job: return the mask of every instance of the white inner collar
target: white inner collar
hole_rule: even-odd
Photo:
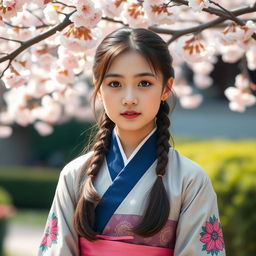
[[[131,155],[130,155],[128,159],[125,154],[121,143],[119,138],[117,134],[116,127],[114,129],[114,133],[116,137],[119,148],[123,159],[124,165],[125,167],[129,162],[136,154],[142,146],[147,140],[154,132],[156,129],[156,127],[144,138],[134,150]]]

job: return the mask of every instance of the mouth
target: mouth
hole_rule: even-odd
[[[122,115],[122,116],[129,119],[134,118],[140,115],[141,115],[141,113],[134,111],[126,111],[120,114]]]

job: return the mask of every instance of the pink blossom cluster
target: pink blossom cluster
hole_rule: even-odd
[[[105,35],[124,24],[134,27],[157,28],[168,29],[180,32],[189,27],[210,22],[216,17],[203,10],[209,7],[216,7],[211,0],[188,0],[188,5],[179,5],[167,0],[74,0],[59,1],[43,0],[28,1],[24,0],[1,0],[0,5],[0,58],[17,50],[23,43],[47,32],[57,25],[62,23],[69,16],[70,23],[63,29],[44,39],[34,44],[14,58],[1,79],[0,87],[3,91],[3,97],[5,105],[0,111],[0,137],[9,137],[12,133],[12,124],[16,123],[22,126],[32,124],[39,133],[45,136],[52,133],[54,124],[65,122],[74,117],[82,120],[94,119],[88,103],[91,95],[91,88],[87,82],[92,72],[92,62],[95,50],[98,44]],[[213,69],[217,55],[221,55],[224,62],[234,63],[245,56],[248,70],[256,70],[256,44],[252,36],[256,31],[256,26],[253,14],[247,14],[245,24],[241,26],[231,22],[224,27],[206,30],[201,33],[180,36],[168,46],[174,59],[174,66],[176,75],[174,88],[183,108],[194,108],[200,105],[203,99],[202,95],[185,82],[182,76],[181,64],[185,61],[194,72],[193,81],[197,89],[204,89],[209,87],[214,83],[209,75]],[[245,76],[240,74],[236,80],[235,86],[227,88],[225,94],[230,102],[230,110],[242,112],[248,107],[256,104],[255,97],[252,92],[255,87]],[[251,6],[256,2],[252,0],[216,1],[215,2],[223,5],[228,11],[241,6]],[[0,63],[0,72],[4,71],[8,65],[8,60]],[[169,35],[158,33],[167,41],[171,39]]]
[[[252,84],[246,77],[241,74],[240,74],[236,76],[235,83],[235,87],[229,87],[225,90],[225,94],[226,96],[230,101],[229,106],[231,110],[239,112],[244,112],[246,108],[255,104],[256,104],[256,97],[250,93],[250,88]]]

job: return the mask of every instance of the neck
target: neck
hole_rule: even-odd
[[[135,131],[125,131],[117,127],[116,130],[118,136],[122,145],[124,152],[127,158],[128,158],[140,143],[154,128],[154,126],[153,126],[149,129],[145,130],[141,132]]]

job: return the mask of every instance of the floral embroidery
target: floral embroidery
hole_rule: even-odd
[[[224,247],[224,243],[222,230],[221,225],[218,220],[215,216],[211,217],[210,217],[209,221],[210,222],[206,221],[206,226],[203,226],[202,228],[203,232],[200,233],[201,236],[200,241],[204,244],[202,248],[202,251],[207,251],[207,254],[211,254],[212,256],[215,254],[217,255],[222,251]]]
[[[57,243],[58,229],[58,220],[56,215],[54,214],[56,213],[52,213],[48,220],[44,236],[41,243],[40,248],[43,250],[41,251],[46,251],[48,248],[52,246],[52,243]]]

